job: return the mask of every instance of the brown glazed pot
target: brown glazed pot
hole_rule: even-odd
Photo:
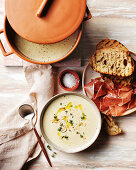
[[[11,52],[6,52],[6,51],[0,39],[0,48],[2,52],[3,55],[6,56],[10,55],[14,53],[18,56],[24,60],[25,60],[32,63],[39,64],[50,64],[58,62],[64,59],[70,55],[74,50],[77,46],[80,40],[82,33],[82,22],[81,24],[79,28],[78,27],[79,32],[78,37],[76,41],[74,46],[72,48],[66,55],[59,59],[54,61],[46,62],[36,61],[30,58],[29,58],[20,52],[17,48],[14,43],[14,35],[17,34],[13,29],[9,23],[7,17],[5,17],[4,25],[4,29],[0,30],[0,33],[3,33],[4,31],[5,36],[9,46],[10,46],[11,50]],[[91,18],[91,14],[88,8],[86,8],[87,17],[86,17],[82,20],[85,21]]]

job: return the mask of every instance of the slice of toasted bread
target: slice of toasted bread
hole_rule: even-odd
[[[133,73],[134,69],[134,64],[133,60],[130,55],[129,51],[124,51],[121,49],[117,47],[111,48],[105,48],[98,50],[97,49],[91,57],[90,64],[94,71],[101,73],[106,74],[112,75],[125,77],[129,76]]]
[[[121,85],[124,86],[128,86],[132,84],[134,79],[134,74],[130,75],[132,76],[124,77],[116,76],[104,74],[101,74],[102,79],[105,80],[109,79],[113,81],[113,83],[115,83],[116,85],[116,83]]]
[[[129,51],[123,44],[116,40],[109,39],[105,39],[101,41],[97,44],[96,49],[98,50],[104,48],[112,47],[116,47],[120,48],[125,51],[127,51],[125,52]]]
[[[117,135],[121,133],[122,133],[122,129],[116,124],[111,116],[104,116],[104,125],[105,129],[109,136],[110,135]]]

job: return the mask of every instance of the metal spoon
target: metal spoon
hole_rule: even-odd
[[[38,135],[37,131],[34,126],[32,120],[35,115],[34,111],[32,107],[33,106],[31,106],[27,104],[23,104],[25,105],[21,105],[19,108],[19,113],[21,117],[30,121],[31,121],[31,124],[37,138],[43,152],[50,166],[52,167],[52,165],[49,158],[44,146],[44,145],[41,140],[40,136]]]

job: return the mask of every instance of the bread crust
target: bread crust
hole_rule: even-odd
[[[113,81],[113,83],[118,84],[124,86],[128,86],[132,84],[134,80],[134,74],[130,75],[132,76],[124,77],[114,76],[105,74],[101,74],[102,79],[105,80],[109,79]]]
[[[113,47],[117,47],[122,49],[123,50],[127,52],[128,51],[129,51],[123,44],[116,40],[110,39],[105,39],[101,41],[97,44],[96,49],[97,50],[104,48]]]

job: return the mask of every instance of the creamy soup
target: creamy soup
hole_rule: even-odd
[[[14,41],[15,45],[19,51],[27,57],[33,60],[41,62],[48,62],[57,60],[63,57],[72,49],[76,42],[78,37],[79,32],[78,30],[70,36],[64,40],[53,44],[41,44],[33,43],[24,39],[17,34],[15,34],[15,39]]]
[[[94,105],[85,99],[79,96],[73,95],[67,95],[60,97],[53,101],[47,108],[44,115],[43,120],[43,126],[44,132],[49,140],[57,146],[61,148],[70,149],[81,147],[89,142],[93,137],[96,133],[96,131],[99,126],[99,118],[98,113],[95,107],[93,107]]]

